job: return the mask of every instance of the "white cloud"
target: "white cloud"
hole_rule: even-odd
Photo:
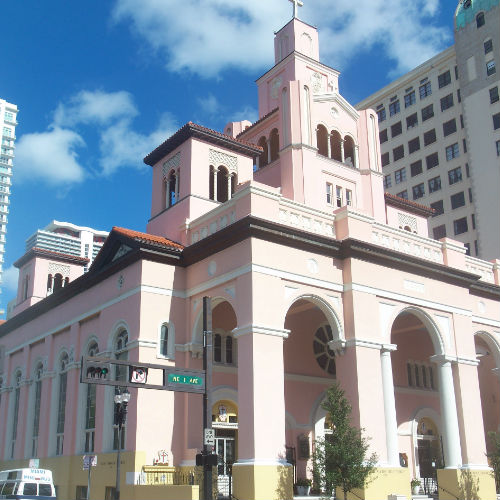
[[[127,92],[121,91],[110,93],[98,90],[93,92],[84,90],[80,92],[71,98],[68,103],[60,103],[57,107],[54,113],[54,125],[59,126],[73,126],[80,123],[87,124],[92,123],[105,124],[113,120],[124,116],[133,117],[137,116],[137,111],[131,95]]]
[[[100,163],[103,175],[109,175],[115,172],[118,168],[128,166],[134,166],[141,169],[145,166],[142,160],[145,156],[174,133],[177,127],[175,121],[170,114],[163,115],[159,125],[156,130],[147,135],[141,134],[134,131],[131,127],[130,119],[123,119],[102,131],[100,139],[100,146],[101,154]]]
[[[239,121],[248,120],[253,123],[258,120],[258,111],[254,108],[250,106],[246,106],[239,110],[234,112],[230,115],[230,119],[227,121]]]
[[[8,295],[6,294],[12,295],[17,293],[18,282],[19,270],[12,265],[4,270],[2,276],[2,291],[3,295]]]
[[[241,0],[185,0],[176,4],[174,9],[166,7],[164,0],[116,0],[114,11],[114,20],[131,22],[134,31],[144,38],[152,49],[164,58],[167,69],[179,72],[185,70],[207,77],[216,77],[222,70],[236,67],[252,72],[272,64],[273,30],[279,29],[291,18],[292,6],[286,2],[274,0],[269,2]],[[336,0],[308,0],[299,11],[300,18],[319,27],[323,61],[333,66],[346,65],[353,54],[378,46],[394,63],[393,74],[409,70],[441,50],[452,41],[449,28],[434,24],[439,5],[437,0]]]
[[[79,163],[77,149],[85,146],[85,142],[79,134],[72,130],[55,127],[45,132],[25,134],[21,136],[16,146],[16,158],[15,163],[16,181],[42,181],[50,185],[62,185],[82,182],[85,176],[84,167]]]
[[[209,94],[206,98],[198,98],[197,101],[202,110],[209,115],[213,115],[217,113],[220,109],[220,104],[217,99],[213,94]]]
[[[148,134],[142,134],[134,130],[132,122],[138,111],[130,93],[123,91],[111,92],[83,90],[65,102],[58,104],[54,113],[54,120],[45,132],[24,134],[19,140],[16,149],[16,182],[31,181],[41,181],[50,185],[69,186],[83,181],[91,173],[79,162],[78,149],[87,146],[83,138],[91,125],[93,134],[97,133],[100,153],[97,163],[101,170],[94,171],[92,175],[109,175],[122,167],[143,168],[142,158],[176,131],[174,118],[169,113],[162,116],[156,129]]]

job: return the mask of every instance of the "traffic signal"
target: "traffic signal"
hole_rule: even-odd
[[[91,383],[100,384],[105,383],[110,380],[110,363],[106,360],[102,360],[101,358],[89,357],[82,357],[80,380],[83,383]]]

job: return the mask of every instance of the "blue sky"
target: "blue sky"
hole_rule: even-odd
[[[87,0],[83,3],[64,0],[41,1],[15,0],[2,3],[2,25],[0,97],[20,107],[4,270],[2,307],[13,297],[17,275],[11,264],[23,254],[26,238],[55,219],[108,231],[114,225],[145,231],[150,209],[151,172],[141,159],[188,120],[219,130],[229,121],[258,118],[255,80],[273,65],[273,33],[292,18],[292,4],[286,0]],[[319,28],[321,61],[341,71],[340,92],[353,104],[453,43],[453,16],[458,0],[305,0],[298,17]]]

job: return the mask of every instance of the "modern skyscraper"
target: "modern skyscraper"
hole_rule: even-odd
[[[9,201],[14,153],[15,131],[17,124],[17,116],[18,110],[17,106],[6,101],[0,98],[0,127],[2,134],[0,152],[0,284],[2,278],[7,226],[9,209]],[[1,310],[0,314],[4,314]]]
[[[500,59],[500,0],[461,0],[457,6],[454,22],[455,44],[357,104],[357,109],[374,108],[378,115],[385,190],[390,193],[431,206],[436,212],[429,225],[430,236],[439,239],[446,236],[463,242],[471,256],[488,260],[500,257],[500,198],[498,194],[500,183],[500,121],[499,74],[496,69],[496,61]]]

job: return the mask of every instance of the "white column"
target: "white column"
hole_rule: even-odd
[[[442,423],[445,468],[450,469],[457,469],[461,464],[461,449],[458,420],[453,379],[451,359],[444,355],[435,355],[429,359],[438,366],[439,389]]]
[[[218,169],[214,168],[213,173],[213,185],[214,187],[213,191],[214,195],[214,201],[217,201],[217,181]]]
[[[168,179],[165,180],[166,187],[165,204],[165,208],[169,208],[170,206],[170,180]]]
[[[327,133],[327,154],[328,158],[332,158],[331,147],[331,134]]]
[[[393,377],[391,357],[391,352],[397,349],[397,345],[390,344],[382,346],[381,354],[381,365],[384,403],[385,420],[387,455],[387,461],[389,466],[396,467],[400,466],[399,460],[398,441],[397,424]]]
[[[229,201],[231,198],[231,176],[229,173],[226,177],[227,181],[227,200]]]
[[[268,139],[266,139],[267,147],[267,164],[270,164],[271,162],[271,143],[270,138]]]
[[[344,141],[342,138],[340,141],[341,159],[342,164],[343,163],[345,162],[344,151]]]
[[[358,170],[359,168],[359,147],[360,146],[356,145],[354,147],[354,165]]]
[[[179,200],[179,170],[176,171],[175,186],[175,202],[177,203]]]

